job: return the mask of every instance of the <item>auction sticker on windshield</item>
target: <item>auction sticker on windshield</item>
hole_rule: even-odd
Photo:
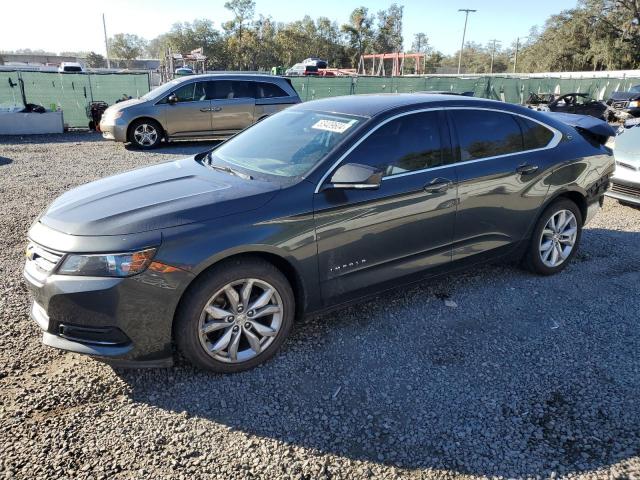
[[[345,121],[330,120],[326,119],[321,119],[315,123],[312,127],[313,129],[327,131],[337,133],[344,133],[348,129],[356,122],[355,120]]]

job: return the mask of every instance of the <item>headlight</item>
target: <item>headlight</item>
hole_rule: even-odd
[[[103,120],[108,121],[114,121],[120,118],[124,114],[124,110],[118,110],[114,112],[105,111],[103,115]]]
[[[634,100],[635,101],[630,101],[628,105],[631,108],[635,108],[639,107],[640,103],[640,101]]]
[[[141,251],[129,253],[107,254],[68,255],[59,269],[58,273],[64,275],[93,276],[100,277],[128,277],[143,272],[149,265],[156,251],[155,247]]]

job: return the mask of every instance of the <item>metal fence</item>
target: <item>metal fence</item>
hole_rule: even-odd
[[[531,92],[538,93],[564,93],[581,92],[588,93],[598,100],[606,99],[613,91],[626,90],[633,85],[640,84],[640,77],[582,77],[570,78],[562,77],[506,76],[489,75],[472,77],[444,76],[398,77],[300,77],[292,78],[293,84],[303,101],[341,95],[372,93],[409,93],[427,91],[473,92],[476,97],[496,99],[511,103],[524,103]]]
[[[15,71],[0,71],[0,107],[23,106],[23,94],[27,103],[42,105],[48,109],[54,109],[60,108],[63,112],[65,124],[70,127],[87,127],[89,120],[86,113],[87,106],[93,101],[104,101],[111,105],[126,95],[136,98],[148,92],[150,88],[148,73],[105,74],[87,73],[67,73],[45,72]]]
[[[335,96],[369,93],[408,93],[424,91],[444,91],[461,92],[472,91],[476,97],[496,99],[511,103],[524,103],[531,92],[538,93],[556,93],[585,92],[597,99],[606,99],[613,91],[626,90],[631,86],[640,83],[640,73],[636,76],[581,76],[573,78],[564,74],[553,76],[523,76],[496,75],[474,76],[433,75],[408,77],[292,77],[292,83],[303,101]],[[150,88],[149,74],[145,73],[132,73],[118,74],[34,72],[20,71],[0,71],[0,107],[23,105],[22,91],[27,102],[54,109],[59,107],[63,110],[65,124],[70,127],[85,127],[89,124],[85,109],[91,101],[104,101],[111,105],[125,94],[135,98],[148,92]]]

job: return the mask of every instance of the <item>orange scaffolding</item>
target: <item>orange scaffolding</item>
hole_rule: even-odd
[[[414,74],[421,74],[425,72],[426,68],[426,55],[423,53],[409,53],[393,52],[395,53],[371,54],[363,54],[360,58],[358,68],[358,75],[386,76],[385,61],[392,60],[391,76],[400,76],[404,75],[405,63],[405,59],[415,59],[413,71]],[[366,67],[367,60],[373,60],[370,71]]]

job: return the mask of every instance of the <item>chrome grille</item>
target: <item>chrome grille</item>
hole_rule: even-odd
[[[640,186],[636,186],[624,185],[617,183],[612,183],[611,190],[616,193],[637,197],[640,197]]]
[[[622,109],[627,107],[628,105],[628,101],[615,101],[612,103],[612,107],[616,109]]]
[[[32,262],[41,270],[48,273],[54,270],[56,266],[60,261],[64,254],[58,252],[52,251],[34,243],[29,243],[29,244],[26,250],[27,261]]]

